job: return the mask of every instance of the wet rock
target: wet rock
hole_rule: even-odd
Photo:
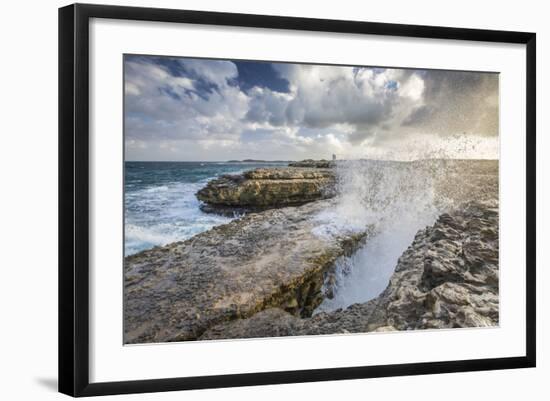
[[[330,198],[335,195],[335,177],[333,171],[329,169],[284,167],[282,168],[260,168],[248,171],[240,175],[224,175],[211,181],[197,193],[197,198],[206,204],[201,208],[207,212],[221,212],[226,215],[235,207],[237,212],[250,210],[259,211],[271,208],[305,204],[312,201]]]
[[[498,239],[498,202],[472,202],[450,213],[442,214],[435,224],[418,232],[413,242],[400,258],[387,287],[377,298],[365,303],[352,305],[344,310],[319,313],[310,318],[300,319],[280,309],[265,310],[251,317],[212,327],[202,335],[201,339],[267,337],[282,335],[302,335],[445,328],[494,326],[499,324]]]
[[[494,202],[479,203],[474,201],[451,213],[442,215],[434,225],[418,232],[413,243],[402,256],[386,290],[378,298],[379,306],[371,318],[369,324],[378,326],[390,324],[399,330],[431,328],[441,328],[489,326],[498,325],[499,317],[498,257],[499,253],[498,230],[498,203]]]
[[[243,207],[231,206],[216,204],[202,203],[199,207],[201,211],[207,213],[211,213],[227,217],[234,218],[242,217],[246,214],[253,212],[260,212],[269,208],[263,208],[255,207],[257,208]]]
[[[125,313],[124,342],[129,343],[160,342],[190,340],[198,338],[209,328],[215,325],[240,318],[247,318],[264,309],[276,307],[291,316],[308,317],[322,300],[321,289],[326,271],[333,268],[335,260],[347,252],[351,252],[367,237],[368,231],[343,233],[338,237],[319,237],[311,233],[316,224],[314,218],[320,211],[332,206],[332,200],[324,200],[297,207],[289,207],[253,213],[195,236],[185,241],[155,248],[127,257],[124,264],[125,274],[124,305]]]

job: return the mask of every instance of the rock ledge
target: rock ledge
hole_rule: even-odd
[[[217,324],[241,318],[247,318],[264,309],[276,307],[292,316],[309,317],[322,300],[321,288],[326,274],[333,266],[338,257],[353,252],[368,235],[368,231],[343,233],[340,237],[321,238],[311,232],[316,225],[314,217],[322,210],[332,205],[332,200],[324,200],[297,207],[289,207],[251,214],[197,235],[187,240],[141,252],[125,258],[125,336],[125,343],[166,342],[198,339],[207,329]]]

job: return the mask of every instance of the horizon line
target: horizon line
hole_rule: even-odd
[[[409,160],[387,159],[365,158],[339,159],[334,160],[330,159],[311,159],[313,158],[306,159],[294,160],[290,159],[286,160],[278,159],[274,160],[252,159],[248,159],[238,160],[234,159],[226,160],[124,160],[124,162],[139,162],[143,163],[152,162],[160,163],[164,162],[169,163],[190,163],[194,162],[207,163],[263,163],[286,162],[299,162],[308,160],[319,161],[339,161],[362,160],[390,161],[401,162],[410,162],[432,160],[478,160],[497,161],[501,159],[497,158],[451,158],[436,157],[432,158],[422,158]]]

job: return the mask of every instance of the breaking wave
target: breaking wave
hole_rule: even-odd
[[[316,312],[345,308],[355,303],[365,302],[377,296],[384,290],[400,256],[412,241],[417,231],[435,221],[446,201],[436,197],[435,185],[439,172],[437,164],[428,161],[418,162],[401,162],[365,160],[339,161],[336,168],[338,191],[336,206],[321,213],[318,217],[319,224],[315,230],[317,235],[334,235],[343,230],[364,230],[371,225],[373,233],[362,247],[352,255],[339,258],[331,281],[325,284],[325,293],[330,294],[318,308]]]
[[[232,218],[211,214],[203,213],[199,208],[199,202],[194,194],[204,185],[204,181],[195,183],[171,183],[166,185],[154,186],[126,193],[125,240],[125,255],[130,255],[149,248],[187,239],[194,235],[207,230],[217,225],[229,222]]]

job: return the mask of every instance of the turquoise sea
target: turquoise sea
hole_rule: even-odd
[[[231,218],[202,212],[199,208],[200,203],[195,196],[196,192],[210,180],[222,174],[235,173],[254,168],[272,166],[284,166],[288,162],[240,162],[236,163],[222,162],[125,162],[125,256],[159,245],[185,239],[223,223],[229,222]]]

